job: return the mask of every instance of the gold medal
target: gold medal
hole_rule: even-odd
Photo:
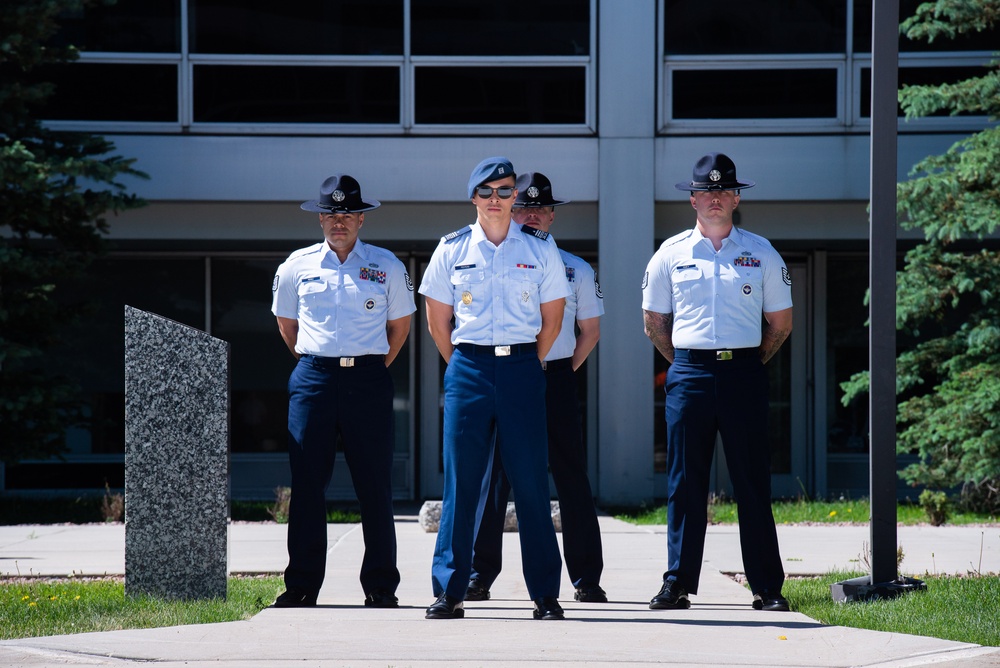
[[[464,291],[461,297],[462,303],[467,306],[471,304],[473,299],[471,292],[467,291]]]

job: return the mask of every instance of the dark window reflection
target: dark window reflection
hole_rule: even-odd
[[[985,67],[927,67],[923,68],[905,67],[898,70],[899,87],[906,85],[923,85],[936,86],[948,83],[954,83],[971,78],[984,76],[989,70]],[[871,68],[866,67],[861,70],[861,83],[860,116],[866,118],[871,116]],[[934,113],[929,116],[951,116],[950,110],[946,109]],[[898,105],[898,115],[903,116],[902,108]],[[956,116],[967,116],[973,114],[962,112]]]
[[[663,19],[664,31],[664,50],[667,55],[819,53],[843,53],[846,49],[846,0],[780,0],[773,2],[740,2],[736,0],[724,0],[708,3],[698,0],[666,0]]]
[[[869,278],[867,256],[831,256],[827,271],[827,309],[826,320],[828,324],[826,357],[827,365],[827,419],[829,427],[827,447],[829,453],[862,453],[868,451],[868,394],[856,397],[847,407],[842,404],[843,392],[839,386],[853,375],[867,369],[869,365],[868,355],[869,351],[868,330],[864,325],[868,318],[868,308],[864,302]]]
[[[284,54],[399,55],[403,54],[403,0],[296,0],[189,0],[190,48],[192,53],[280,55]]]
[[[61,372],[72,375],[79,383],[89,400],[91,424],[89,433],[74,432],[68,435],[67,442],[72,453],[120,453],[124,450],[124,307],[128,305],[200,329],[204,328],[205,300],[204,260],[199,259],[120,258],[102,260],[93,265],[86,279],[59,288],[59,298],[69,309],[87,303],[87,315],[79,324],[67,329],[61,346],[48,356],[48,362]]]
[[[194,121],[200,122],[335,123],[400,123],[399,69],[395,67],[325,67],[201,65],[194,68]]]
[[[415,109],[416,122],[424,124],[581,124],[586,123],[586,91],[585,70],[581,67],[421,67],[416,70],[415,83],[416,100]]]
[[[36,73],[36,80],[52,82],[55,86],[54,94],[39,112],[39,117],[48,120],[178,122],[177,79],[177,64],[121,64],[76,62],[40,68]]]
[[[1000,28],[995,27],[991,30],[980,33],[970,33],[951,39],[940,37],[929,43],[926,39],[910,40],[901,34],[898,49],[902,52],[980,51],[995,51],[1000,43]],[[872,6],[871,0],[854,0],[854,6],[854,51],[864,53],[871,52]],[[915,14],[916,8],[927,0],[899,0],[899,15],[901,21]]]
[[[212,259],[212,335],[230,343],[232,402],[231,424],[233,452],[285,452],[287,445],[287,380],[296,362],[279,335],[275,318],[270,311],[271,301],[270,285],[281,258],[268,259]]]
[[[673,73],[672,117],[678,119],[837,118],[837,72],[833,69],[768,69],[764,70],[678,70]]]
[[[72,45],[83,51],[100,52],[180,53],[180,0],[118,0],[114,5],[90,4],[84,9],[64,12],[58,20],[60,29],[51,42],[60,46]]]
[[[514,0],[503,4],[471,3],[466,0],[412,0],[411,50],[414,55],[485,56],[558,55],[569,56],[590,55],[590,0]]]

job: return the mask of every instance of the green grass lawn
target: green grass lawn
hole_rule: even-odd
[[[771,505],[777,524],[828,524],[851,523],[866,524],[870,522],[870,505],[867,499],[855,500],[846,499],[830,501],[776,501]],[[652,507],[607,509],[609,513],[619,519],[639,525],[649,525],[666,524],[666,505]],[[738,524],[736,503],[728,500],[715,500],[709,504],[709,522],[716,524]],[[926,511],[916,504],[900,503],[897,507],[897,522],[906,525],[915,525],[929,522]],[[961,513],[953,511],[948,514],[946,524],[1000,524],[1000,519],[995,516],[971,513]]]
[[[0,639],[6,639],[91,632],[245,620],[271,604],[283,588],[282,577],[271,576],[254,578],[229,578],[227,600],[167,601],[147,596],[126,597],[122,579],[28,581],[0,583]]]
[[[857,573],[832,573],[819,578],[794,578],[786,580],[782,593],[790,600],[791,609],[824,624],[925,636],[989,646],[1000,646],[1000,579],[996,575],[971,577],[928,576],[920,578],[928,586],[926,591],[910,592],[891,600],[843,603],[832,600],[830,584],[867,574]]]
[[[146,597],[125,597],[122,579],[94,580],[32,580],[0,582],[0,639],[244,620],[268,606],[284,586],[280,577],[230,578],[227,600],[167,601]],[[858,603],[837,603],[831,598],[830,585],[863,573],[832,573],[819,578],[792,578],[786,581],[784,592],[794,610],[825,624],[928,636],[989,646],[1000,646],[1000,579],[994,574],[978,577],[926,576],[927,592],[912,592],[893,600]],[[870,510],[867,501],[842,500],[826,502],[777,502],[773,506],[777,523],[868,523]],[[613,516],[638,524],[665,524],[665,506],[651,508],[607,509]],[[733,503],[718,500],[710,506],[710,517],[714,523],[736,523],[736,509]],[[913,504],[900,504],[896,517],[901,524],[919,524],[927,521],[926,512]],[[998,524],[996,517],[964,514],[951,514],[947,524]],[[255,513],[266,512],[262,507],[254,507]],[[343,516],[354,522],[349,511]]]
[[[125,596],[121,579],[42,581],[0,583],[0,639],[8,639],[100,631],[233,621],[248,619],[270,604],[283,587],[281,577],[230,578],[228,600],[191,601],[165,601],[143,596],[132,598]],[[863,573],[833,573],[819,578],[794,578],[786,581],[784,592],[794,610],[825,624],[926,636],[990,646],[1000,646],[1000,625],[996,613],[1000,608],[1000,580],[996,577],[926,577],[927,591],[909,593],[892,600],[861,603],[837,603],[831,598],[830,585]]]

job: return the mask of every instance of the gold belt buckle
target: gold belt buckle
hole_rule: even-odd
[[[354,367],[355,358],[351,357],[340,357],[340,367]]]
[[[722,350],[716,352],[716,357],[717,361],[728,361],[733,359],[733,352],[730,350]]]
[[[500,346],[495,346],[494,348],[495,356],[510,356],[511,352],[511,347],[508,345],[504,345]]]

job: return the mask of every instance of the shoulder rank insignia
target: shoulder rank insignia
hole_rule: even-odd
[[[547,240],[550,234],[536,228],[531,227],[527,225],[522,225],[521,228],[522,232],[536,237],[542,240]]]
[[[471,232],[472,229],[471,226],[467,226],[447,234],[444,238],[444,240],[449,241]]]

